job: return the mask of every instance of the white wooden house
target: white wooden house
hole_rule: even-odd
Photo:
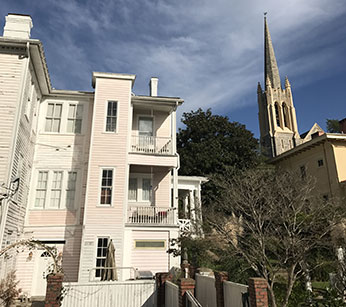
[[[105,258],[105,249],[111,239],[116,247],[116,262],[121,280],[133,278],[135,269],[153,272],[167,271],[173,266],[180,266],[180,259],[167,253],[171,240],[179,237],[179,225],[186,227],[189,219],[179,220],[178,211],[178,177],[179,157],[176,151],[176,110],[183,102],[181,98],[157,96],[158,78],[151,78],[149,96],[136,96],[132,91],[136,75],[96,72],[92,74],[93,92],[87,92],[52,89],[42,44],[39,40],[30,38],[32,23],[31,16],[9,14],[6,18],[4,33],[0,40],[0,182],[4,184],[2,195],[20,177],[19,190],[13,198],[2,196],[1,209],[0,244],[2,248],[22,238],[32,238],[57,247],[65,275],[65,280],[85,282],[98,280]],[[44,250],[24,251],[16,256],[13,252],[6,258],[0,258],[0,277],[15,267],[23,293],[29,296],[43,296],[45,292],[45,278],[50,260]],[[183,177],[180,183],[185,194],[184,211],[200,209],[200,185],[205,179],[198,177]],[[191,213],[195,220],[197,214]]]

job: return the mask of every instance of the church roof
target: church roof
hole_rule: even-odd
[[[273,88],[281,88],[281,84],[278,66],[277,63],[272,42],[266,17],[264,19],[265,47],[265,51],[264,49],[265,59],[265,83],[268,77],[270,81]]]

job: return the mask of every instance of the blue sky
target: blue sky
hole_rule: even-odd
[[[258,137],[257,82],[263,83],[263,12],[268,11],[268,21],[282,80],[287,75],[291,83],[300,133],[306,131],[316,122],[325,128],[325,118],[343,119],[346,115],[346,5],[344,0],[202,0],[87,0],[83,1],[69,0],[2,0],[0,11],[3,26],[7,13],[31,14],[33,21],[32,38],[38,38],[43,42],[53,87],[60,89],[91,90],[91,71],[130,73],[138,75],[133,92],[137,94],[148,94],[148,83],[151,76],[159,76],[159,96],[181,96],[185,101],[178,115],[201,107],[205,109],[211,107],[214,113],[225,115],[244,124]]]

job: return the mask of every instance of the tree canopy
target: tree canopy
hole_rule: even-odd
[[[332,240],[335,227],[341,223],[346,214],[342,202],[335,200],[326,200],[316,193],[313,178],[300,179],[299,175],[292,172],[278,171],[271,169],[252,169],[237,175],[222,176],[219,181],[214,181],[220,191],[217,203],[217,210],[205,217],[217,232],[219,236],[233,251],[234,255],[246,261],[251,268],[261,277],[266,279],[273,307],[278,305],[275,295],[274,286],[282,277],[286,282],[286,293],[279,306],[287,306],[295,283],[302,276],[307,276],[307,270],[323,265],[323,259],[316,259],[316,252],[322,249],[328,250],[333,254]]]
[[[338,120],[334,119],[328,119],[326,120],[327,132],[332,133],[341,133],[340,124]]]
[[[257,151],[258,143],[251,132],[245,128],[245,126],[237,122],[231,122],[227,116],[213,115],[210,109],[203,111],[200,107],[197,111],[192,111],[188,113],[183,113],[182,120],[186,127],[179,129],[177,136],[177,146],[181,161],[181,166],[179,173],[183,175],[188,175],[205,176],[213,174],[222,174],[227,167],[233,167],[239,169],[243,169],[251,167],[257,163],[258,157]]]

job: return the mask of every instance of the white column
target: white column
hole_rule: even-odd
[[[184,218],[187,218],[188,214],[188,206],[189,198],[189,194],[186,194],[184,197],[183,206]]]

